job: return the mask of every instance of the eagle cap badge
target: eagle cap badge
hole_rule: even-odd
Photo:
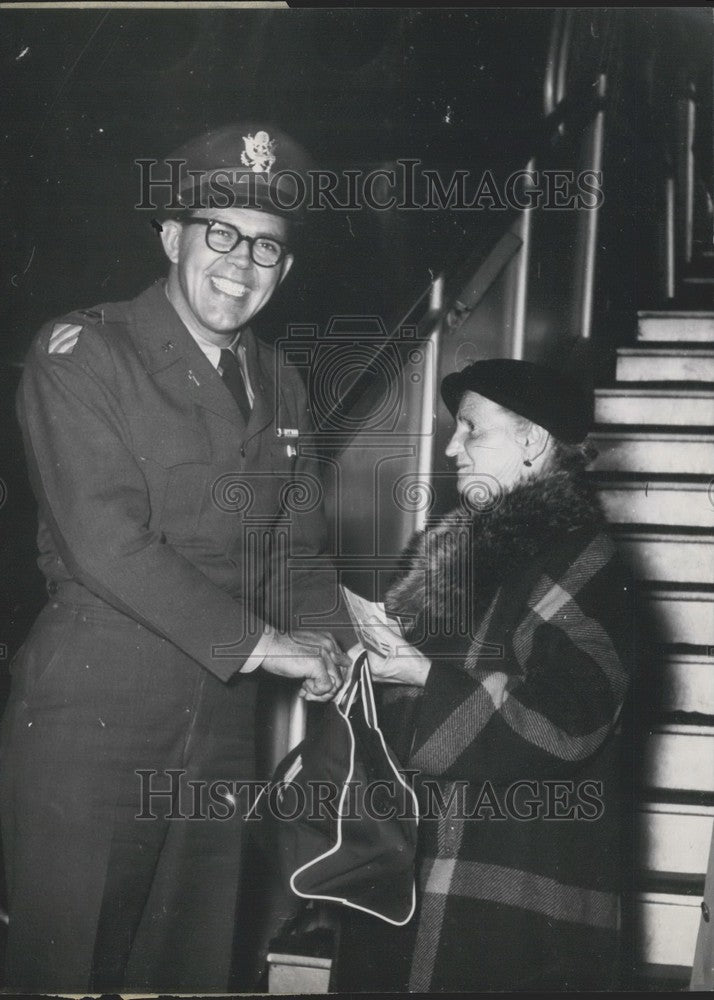
[[[272,139],[266,131],[262,130],[256,132],[254,136],[250,133],[243,137],[245,148],[241,155],[241,161],[244,166],[249,167],[254,172],[269,172],[276,160],[275,152],[276,141]]]

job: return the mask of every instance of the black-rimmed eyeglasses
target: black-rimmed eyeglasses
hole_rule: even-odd
[[[207,246],[213,251],[224,254],[233,251],[242,241],[247,241],[249,245],[250,255],[253,262],[262,267],[274,267],[282,260],[288,251],[287,246],[271,237],[263,235],[252,237],[245,235],[237,228],[231,224],[219,220],[200,217],[191,217],[181,221],[185,224],[200,224],[206,226],[205,238]]]

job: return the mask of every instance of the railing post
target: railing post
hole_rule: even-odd
[[[573,302],[573,328],[582,339],[590,339],[592,334],[593,310],[596,270],[599,215],[599,205],[590,209],[582,209],[579,221],[574,266],[576,290]],[[602,172],[605,128],[605,111],[601,105],[586,133],[583,161],[585,167],[597,173]],[[606,95],[607,83],[605,74],[600,74],[597,81],[596,90],[598,100],[602,103]]]
[[[296,691],[292,696],[289,708],[288,721],[287,744],[287,752],[289,752],[304,739],[306,731],[307,707],[305,700]]]
[[[516,261],[512,301],[511,322],[512,335],[511,344],[511,358],[519,360],[524,359],[525,345],[525,333],[527,313],[528,280],[531,257],[531,246],[533,211],[532,207],[523,209],[515,227],[517,235],[521,242],[521,246]],[[535,169],[535,159],[533,158],[527,162],[526,170],[531,174]]]
[[[686,266],[692,260],[694,209],[694,177],[695,173],[694,148],[696,108],[694,86],[690,81],[686,95],[677,102],[677,125],[675,174],[677,197],[677,260]]]
[[[676,292],[676,246],[675,223],[675,179],[668,170],[665,180],[665,290],[667,299],[674,299]]]
[[[555,88],[555,76],[561,37],[562,26],[565,10],[556,8],[553,12],[553,21],[551,29],[544,81],[543,103],[545,117],[549,116],[554,110],[556,105]]]
[[[417,484],[430,484],[433,464],[436,421],[437,391],[439,356],[439,344],[443,318],[444,276],[440,273],[432,283],[430,294],[429,315],[435,318],[429,337],[429,344],[424,361],[422,403],[417,456]],[[426,522],[428,504],[422,504],[415,514],[414,531],[424,530]]]

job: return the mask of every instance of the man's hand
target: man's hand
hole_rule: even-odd
[[[373,679],[377,682],[388,682],[424,687],[431,667],[431,661],[416,648],[404,642],[400,642],[389,656],[384,657],[368,649],[368,660]]]
[[[307,700],[328,701],[341,689],[343,681],[343,671],[349,667],[349,661],[329,634],[305,630],[289,635],[276,632],[270,641],[261,665],[265,670],[278,676],[304,680],[299,694]]]

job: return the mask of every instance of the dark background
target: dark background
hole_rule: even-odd
[[[303,142],[321,168],[380,166],[399,156],[417,156],[428,166],[453,164],[475,171],[514,159],[519,131],[525,132],[540,108],[543,64],[551,13],[540,10],[518,12],[445,10],[127,11],[2,12],[2,136],[4,232],[3,263],[5,353],[24,355],[30,329],[66,308],[135,295],[164,265],[147,213],[132,210],[140,192],[135,157],[163,157],[194,134],[241,118],[268,119]],[[299,294],[304,318],[321,320],[332,311],[356,310],[383,314],[429,279],[429,267],[438,269],[454,236],[463,235],[469,220],[443,213],[432,219],[408,212],[395,221],[364,211],[348,218],[312,220],[320,235],[286,291],[295,320],[295,296]],[[411,264],[406,270],[392,266],[394,260]]]

